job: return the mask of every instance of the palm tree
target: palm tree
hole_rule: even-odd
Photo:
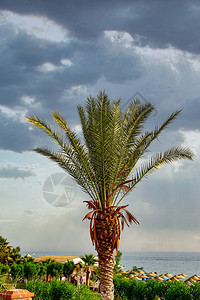
[[[9,244],[9,243],[6,238],[5,238],[1,236],[0,237],[0,262],[3,264],[8,264],[11,259],[10,257],[10,253],[12,249],[12,248]]]
[[[80,258],[84,261],[86,270],[86,285],[89,286],[90,276],[90,270],[92,266],[94,266],[97,261],[97,260],[94,256],[93,254],[85,254],[85,256]]]
[[[76,265],[73,261],[74,260],[68,260],[64,263],[63,268],[63,273],[66,278],[67,278],[68,282],[70,278],[73,273],[74,269],[75,271]]]
[[[53,260],[50,258],[46,258],[45,260],[41,261],[44,266],[46,270],[46,282],[48,282],[49,276],[48,269],[48,265],[52,263],[53,262],[55,262],[55,260]]]
[[[51,112],[53,119],[60,128],[63,135],[46,123],[34,115],[28,116],[28,121],[47,133],[52,139],[56,141],[59,147],[58,152],[52,151],[47,148],[37,148],[35,151],[49,158],[55,162],[71,175],[81,187],[89,196],[91,200],[85,201],[90,211],[84,219],[90,219],[90,233],[92,241],[98,253],[101,285],[100,284],[101,295],[103,299],[113,299],[114,295],[113,276],[114,261],[113,256],[114,249],[118,250],[120,236],[125,224],[129,226],[132,222],[139,224],[136,218],[127,209],[127,205],[122,205],[121,203],[125,196],[131,192],[142,179],[163,165],[181,159],[188,159],[192,160],[193,154],[187,149],[181,146],[171,148],[163,152],[152,155],[149,152],[149,148],[152,142],[157,139],[161,132],[179,115],[180,111],[173,112],[166,121],[160,126],[156,126],[154,130],[143,132],[144,128],[145,122],[154,110],[154,106],[150,103],[141,104],[139,100],[133,100],[125,112],[122,113],[119,100],[111,102],[105,92],[100,92],[96,98],[90,97],[87,100],[85,109],[79,105],[78,111],[82,127],[84,141],[77,137],[76,133],[70,129],[65,119],[56,111]]]
[[[18,264],[21,260],[20,247],[18,246],[14,248],[13,246],[9,245],[9,243],[6,239],[1,236],[0,237],[0,262],[4,264],[10,264],[14,262],[18,262]]]

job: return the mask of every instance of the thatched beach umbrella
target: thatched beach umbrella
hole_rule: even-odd
[[[189,277],[183,273],[181,274],[180,275],[184,277]]]
[[[191,281],[187,279],[185,282],[188,286],[191,286],[192,285],[194,281],[191,282]]]
[[[185,277],[180,274],[178,275],[173,276],[176,277],[178,279],[185,279]]]
[[[155,275],[159,276],[160,274],[158,272],[154,272]]]
[[[181,281],[175,276],[174,276],[169,279],[171,281]]]
[[[140,275],[145,273],[143,271],[139,271],[138,274],[140,274]]]
[[[189,278],[183,282],[187,283],[186,284],[190,285],[194,283],[196,281],[191,278]]]
[[[153,272],[151,272],[146,275],[149,277],[154,277],[155,275],[155,273]]]
[[[161,282],[165,280],[161,277],[159,276],[155,276],[157,277],[153,278]]]
[[[120,270],[119,273],[124,274],[128,273],[127,272],[123,270]]]
[[[132,279],[135,279],[139,281],[141,281],[143,279],[137,276],[136,276]]]
[[[165,273],[167,274],[164,274],[164,276],[168,277],[172,277],[173,275],[169,273]]]
[[[196,281],[200,281],[200,277],[195,274],[196,275],[194,275],[191,277],[190,278]]]

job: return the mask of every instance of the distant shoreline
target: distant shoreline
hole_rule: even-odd
[[[45,256],[32,257],[34,258],[36,262],[45,261],[46,259],[50,259],[60,263],[63,263],[67,261],[67,260],[71,260],[77,258],[79,258],[79,256],[66,256],[50,255],[43,255]]]

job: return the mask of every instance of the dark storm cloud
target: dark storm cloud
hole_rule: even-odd
[[[181,116],[179,120],[179,125],[185,129],[190,130],[199,128],[200,120],[200,95],[198,98],[194,98],[187,102],[184,106]]]
[[[58,85],[55,74],[51,75],[41,72],[36,68],[47,62],[57,65],[59,60],[67,56],[69,49],[63,47],[63,45],[59,45],[59,47],[55,44],[39,40],[26,34],[22,31],[17,34],[13,34],[13,28],[5,28],[5,27],[1,29],[1,40],[0,61],[0,84],[1,94],[0,98],[1,104],[5,104],[9,106],[19,105],[20,97],[27,95],[35,96],[42,100],[46,94],[46,92],[50,90],[50,95],[52,95],[52,91],[54,91],[54,95],[58,98],[60,94],[59,90],[62,90],[61,83]]]
[[[15,151],[20,151],[24,150],[24,146],[27,142],[29,144],[31,141],[28,134],[28,128],[25,128],[24,124],[12,121],[1,115],[0,118],[0,149],[8,149],[6,150],[12,149]],[[25,135],[26,137],[26,142],[25,139]]]
[[[0,5],[0,10],[8,10],[23,15],[27,14],[46,17],[65,27],[69,32],[70,40],[55,42],[38,38],[25,32],[21,27],[16,30],[12,23],[5,23],[0,26],[0,104],[15,110],[25,108],[27,114],[36,114],[47,120],[51,110],[61,111],[71,125],[77,124],[77,118],[76,105],[86,100],[85,93],[78,93],[74,96],[70,92],[73,87],[85,86],[88,90],[94,88],[100,80],[116,89],[115,97],[123,85],[128,84],[133,87],[132,92],[141,92],[146,99],[149,94],[149,86],[155,86],[154,94],[157,104],[162,97],[163,86],[158,86],[156,80],[152,83],[143,83],[146,73],[141,57],[131,50],[118,44],[112,43],[103,35],[103,30],[121,30],[130,33],[134,38],[134,45],[157,47],[166,47],[170,44],[181,49],[198,52],[198,40],[196,34],[199,22],[197,18],[198,4],[193,1],[142,1],[103,1],[99,2],[89,1],[49,1],[1,0]],[[0,121],[1,149],[9,149],[17,151],[29,150],[46,142],[39,131],[28,131],[28,124],[9,118],[2,111]],[[184,120],[189,128],[196,128],[198,117],[197,109],[195,118],[191,118],[193,108],[192,101],[187,106],[187,114],[184,110]],[[171,83],[164,88],[166,99],[170,93],[170,88],[174,94],[177,87],[171,88]],[[160,73],[156,74],[154,69],[148,69],[148,76],[160,78]],[[23,96],[33,97],[34,102],[30,104],[23,102]],[[55,68],[50,71],[43,70],[46,63],[52,64]],[[139,78],[144,86],[143,91],[135,87]],[[68,66],[62,65],[62,59],[68,59],[72,64]],[[182,126],[181,120],[176,123],[178,128]],[[166,114],[162,113],[162,120],[166,119]],[[167,70],[163,68],[165,75]],[[168,76],[166,82],[168,85]]]
[[[105,40],[102,36],[95,43],[78,41],[66,42],[51,42],[46,40],[42,40],[28,34],[21,30],[15,31],[13,25],[5,25],[0,28],[1,43],[0,54],[0,102],[2,106],[10,107],[13,111],[16,109],[25,109],[27,114],[38,114],[42,117],[49,115],[51,110],[58,110],[64,112],[70,123],[74,124],[77,117],[76,110],[76,104],[84,100],[79,97],[74,101],[70,95],[65,95],[65,91],[74,86],[85,85],[90,86],[96,83],[98,79],[103,78],[109,82],[122,84],[127,81],[133,80],[141,75],[141,71],[139,66],[140,62],[137,57],[125,51],[118,50],[114,53],[108,48]],[[1,112],[0,127],[1,140],[0,149],[11,149],[16,151],[29,150],[33,148],[37,133],[28,131],[28,125],[11,118]],[[56,68],[51,71],[40,70],[45,63],[50,63]],[[25,96],[33,97],[34,103],[30,104],[22,101]],[[69,59],[73,65],[67,67],[61,63],[62,59]]]
[[[53,0],[49,1],[45,1],[37,0],[32,2],[23,0],[13,1],[2,0],[0,4],[0,9],[7,9],[22,14],[37,14],[49,17],[69,29],[71,33],[80,39],[93,39],[100,35],[103,30],[121,30],[129,32],[133,36],[138,35],[142,37],[139,41],[139,43],[151,45],[153,47],[166,47],[170,45],[180,49],[190,51],[196,53],[200,53],[200,44],[198,35],[200,24],[199,14],[200,8],[200,3],[194,0],[192,1],[183,0],[167,1],[152,0],[148,1],[120,1],[81,1],[67,1],[61,0],[57,2]]]
[[[0,83],[1,94],[0,99],[1,103],[9,106],[18,105],[20,97],[27,95],[35,97],[42,102],[44,107],[52,107],[52,101],[58,103],[65,90],[75,85],[86,84],[90,85],[95,83],[98,79],[102,77],[111,82],[118,83],[122,83],[140,76],[141,72],[138,66],[139,62],[138,58],[125,52],[120,52],[113,54],[107,51],[105,41],[100,39],[97,44],[76,42],[66,43],[55,43],[37,39],[22,32],[14,35],[12,29],[3,27],[1,31],[2,46],[1,51],[0,66],[1,70]],[[47,62],[52,64],[58,68],[50,72],[43,72],[38,68]],[[61,64],[61,59],[70,59],[73,65],[69,67]]]

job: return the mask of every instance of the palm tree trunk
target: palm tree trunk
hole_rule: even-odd
[[[88,268],[87,267],[86,274],[86,284],[89,288],[89,286],[90,276],[89,278],[90,272]]]
[[[115,224],[113,218],[107,213],[102,213],[96,220],[96,225],[97,241],[98,247],[97,249],[99,261],[100,279],[100,292],[103,300],[113,300],[114,298],[114,293],[113,274],[114,264],[113,253],[113,249],[111,241],[112,241],[114,225]]]

